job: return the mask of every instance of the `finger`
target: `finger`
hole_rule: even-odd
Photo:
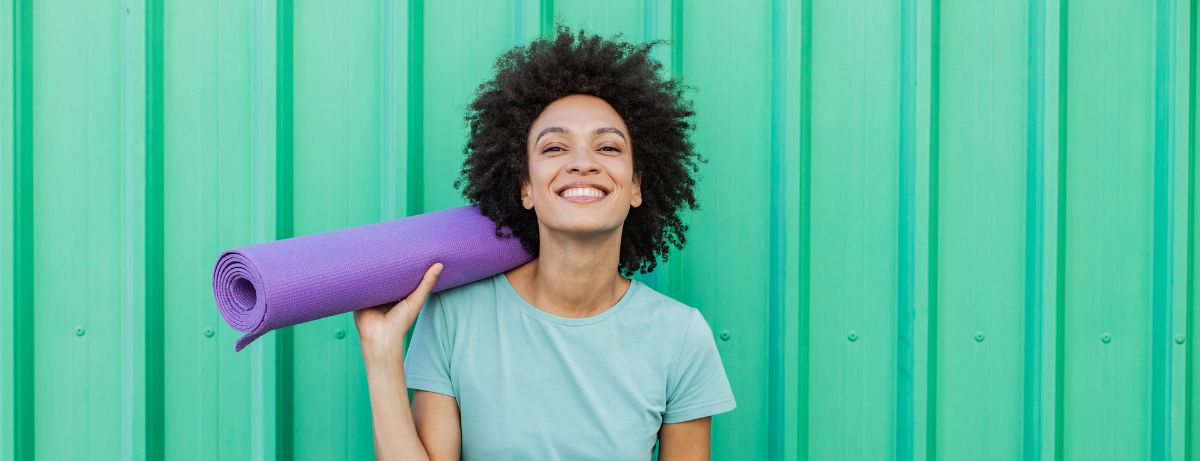
[[[421,302],[418,306],[423,305],[424,301],[432,290],[444,266],[440,263],[434,263],[426,272],[421,282],[411,295],[409,295],[408,299]]]
[[[428,295],[434,286],[444,266],[440,263],[434,263],[426,272],[421,282],[415,290],[400,303],[407,304],[408,308],[414,311],[414,314],[421,309]]]

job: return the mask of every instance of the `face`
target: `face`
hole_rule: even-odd
[[[535,211],[541,228],[579,235],[603,234],[620,229],[631,207],[638,207],[642,203],[640,184],[633,174],[632,140],[624,121],[607,102],[594,96],[577,94],[564,97],[549,104],[533,123],[528,135],[528,153],[529,181],[522,185],[522,202],[524,207]]]

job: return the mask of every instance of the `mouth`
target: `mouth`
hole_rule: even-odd
[[[583,203],[597,202],[604,199],[609,193],[608,189],[603,186],[593,183],[578,182],[568,184],[558,189],[557,194],[562,198],[570,202]]]

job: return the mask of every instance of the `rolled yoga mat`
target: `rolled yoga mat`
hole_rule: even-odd
[[[476,206],[465,206],[372,224],[246,246],[223,251],[218,258],[213,272],[213,294],[222,317],[235,330],[248,333],[235,342],[236,352],[271,330],[403,299],[415,290],[427,269],[438,261],[445,265],[432,292],[460,286],[504,272],[531,260],[516,237],[496,237],[494,222],[480,214]]]

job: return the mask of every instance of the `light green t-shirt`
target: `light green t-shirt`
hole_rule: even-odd
[[[416,320],[405,361],[407,387],[453,396],[459,405],[463,460],[649,460],[662,423],[680,422],[730,411],[736,404],[710,329],[699,311],[662,294],[634,279],[617,304],[596,316],[581,318],[559,317],[532,306],[517,293],[503,273],[431,295]]]

